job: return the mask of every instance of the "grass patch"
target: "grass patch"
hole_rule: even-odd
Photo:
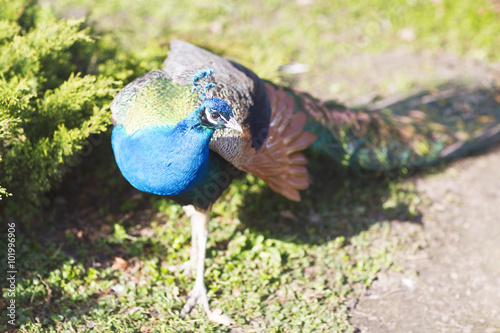
[[[227,195],[228,201],[220,200],[214,209],[207,255],[206,280],[212,307],[221,309],[235,321],[235,326],[247,330],[285,331],[289,330],[350,331],[347,312],[350,303],[375,279],[377,272],[390,268],[393,263],[392,254],[398,247],[398,239],[392,235],[390,225],[386,220],[373,218],[373,201],[357,201],[355,210],[344,209],[328,200],[309,206],[321,209],[321,204],[330,206],[330,214],[307,213],[298,205],[289,205],[284,201],[265,198],[270,206],[280,206],[273,216],[265,207],[259,212],[244,203],[244,198],[271,194],[250,176],[232,185]],[[228,331],[225,327],[209,323],[201,309],[196,308],[186,320],[178,318],[186,294],[193,285],[193,279],[177,268],[189,258],[190,235],[189,222],[177,205],[156,197],[138,198],[134,194],[120,210],[134,214],[123,220],[111,219],[109,214],[97,215],[75,227],[66,221],[64,227],[48,224],[53,231],[42,230],[30,238],[20,231],[17,240],[21,277],[17,283],[18,318],[22,332],[89,331],[167,332],[174,331]],[[93,221],[108,218],[101,226]],[[240,212],[240,218],[235,218],[235,211]],[[53,237],[53,241],[40,242]]]
[[[333,198],[323,186],[316,186],[305,192],[303,203],[293,203],[276,195],[250,174],[234,182],[213,208],[206,262],[206,280],[211,307],[221,309],[236,322],[232,327],[248,331],[352,331],[348,318],[348,310],[355,300],[376,277],[377,272],[389,269],[393,264],[393,255],[401,246],[401,240],[391,232],[390,221],[396,218],[419,221],[415,210],[418,200],[411,183],[390,183],[384,180],[367,179],[346,181],[331,177],[335,173],[324,167],[325,179],[338,190]],[[195,281],[178,267],[189,259],[190,233],[189,221],[179,206],[164,198],[140,193],[130,188],[125,182],[108,176],[118,171],[115,166],[105,169],[96,160],[112,162],[110,147],[103,147],[67,179],[54,199],[55,204],[43,217],[45,223],[18,227],[16,245],[18,250],[17,313],[20,332],[83,332],[106,331],[149,332],[199,331],[216,332],[230,330],[207,321],[205,313],[197,307],[186,320],[178,318],[187,294]]]
[[[182,5],[175,1],[143,0],[126,3],[118,1],[101,2],[97,0],[45,0],[64,16],[88,14],[89,22],[103,35],[102,39],[107,45],[117,43],[134,55],[152,54],[166,56],[169,41],[173,39],[186,40],[241,63],[255,71],[261,78],[285,82],[292,80],[297,86],[329,98],[346,95],[363,82],[345,86],[335,80],[340,74],[347,73],[360,64],[348,63],[352,58],[399,49],[408,49],[436,54],[445,51],[482,61],[500,61],[497,47],[500,43],[500,8],[495,0],[482,0],[471,2],[416,0],[402,2],[378,0],[362,1],[357,0],[327,1],[302,0],[292,1],[234,1],[218,0],[208,2],[199,0],[182,1]],[[309,66],[309,72],[292,78],[277,71],[280,66],[292,63],[301,63]]]

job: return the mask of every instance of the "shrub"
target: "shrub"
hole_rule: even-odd
[[[26,201],[39,207],[43,202],[44,194],[60,179],[71,163],[72,156],[82,150],[90,136],[105,131],[110,122],[109,106],[118,84],[111,78],[98,75],[89,75],[84,72],[92,60],[94,40],[90,37],[88,28],[82,28],[82,20],[57,20],[49,10],[41,8],[32,1],[20,0],[0,1],[0,196],[13,195],[7,200]]]

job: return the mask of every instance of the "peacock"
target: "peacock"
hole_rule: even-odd
[[[373,111],[349,109],[324,103],[304,92],[281,87],[261,79],[250,70],[237,63],[226,60],[203,49],[183,41],[172,41],[163,69],[154,70],[136,79],[124,87],[116,96],[111,105],[113,125],[112,144],[116,162],[122,174],[132,186],[142,191],[169,197],[182,206],[191,220],[192,232],[192,259],[195,263],[195,282],[180,315],[187,315],[197,303],[211,316],[204,279],[204,265],[211,206],[235,177],[244,172],[251,173],[265,181],[271,189],[293,201],[300,201],[300,191],[310,186],[305,150],[330,158],[331,163],[354,170],[382,171],[411,169],[428,166],[461,156],[500,139],[500,108],[483,112],[450,108],[444,112],[432,110]]]

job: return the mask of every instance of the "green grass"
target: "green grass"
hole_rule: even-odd
[[[175,1],[136,1],[132,2],[87,0],[44,0],[50,3],[61,13],[89,13],[89,22],[101,33],[105,34],[106,43],[118,43],[134,55],[144,56],[151,53],[166,55],[169,41],[173,39],[186,40],[209,49],[241,63],[256,71],[259,76],[276,81],[290,79],[279,74],[277,70],[280,66],[294,62],[310,65],[310,70],[295,81],[298,86],[327,98],[337,98],[350,93],[355,87],[333,80],[340,74],[350,72],[356,65],[345,61],[364,54],[373,54],[396,49],[410,49],[436,54],[444,51],[481,61],[500,61],[500,55],[497,51],[500,41],[499,6],[496,0],[463,1],[441,0],[424,0],[392,1],[376,0],[362,1],[358,0],[326,1],[307,0],[287,1],[239,1],[217,0],[212,1],[190,0],[179,3]]]
[[[332,197],[328,188],[316,186],[305,192],[303,203],[293,203],[276,195],[254,176],[247,176],[234,182],[213,208],[205,274],[212,309],[220,309],[234,320],[233,326],[248,331],[352,331],[348,318],[348,308],[375,278],[378,272],[394,267],[393,253],[405,246],[400,235],[392,233],[389,221],[397,218],[409,220],[417,217],[418,198],[411,183],[389,183],[384,180],[365,179],[348,181],[333,179],[334,172],[320,167],[320,171],[338,191]],[[21,332],[75,332],[116,331],[120,332],[227,331],[226,327],[209,322],[202,310],[197,307],[185,321],[179,317],[187,292],[192,288],[194,280],[177,267],[189,259],[190,233],[189,221],[179,206],[164,198],[132,191],[123,179],[110,176],[119,171],[115,166],[104,168],[112,162],[110,147],[101,147],[73,176],[78,180],[66,180],[51,210],[43,215],[44,224],[37,223],[28,227],[21,226],[16,239],[18,271],[17,292],[17,314]],[[129,262],[129,267],[113,266],[116,256]],[[67,189],[79,185],[76,192]]]
[[[399,251],[412,249],[412,235],[393,231],[390,220],[418,221],[419,198],[411,183],[362,178],[317,167],[313,187],[303,193],[303,203],[292,203],[275,194],[260,181],[249,175],[236,181],[214,206],[206,262],[206,281],[212,308],[219,308],[236,322],[234,326],[246,331],[286,332],[291,331],[348,332],[353,330],[348,321],[349,310],[355,300],[372,282],[378,272],[397,267],[393,257]],[[92,70],[110,74],[117,72],[128,61],[144,72],[159,66],[171,39],[185,39],[247,65],[264,78],[285,82],[293,79],[276,71],[279,66],[293,62],[309,64],[310,72],[296,78],[296,85],[335,98],[355,88],[330,84],[330,78],[336,74],[335,60],[361,54],[376,54],[402,48],[438,53],[444,50],[464,57],[485,61],[499,61],[500,15],[494,8],[495,1],[408,1],[402,6],[400,1],[250,1],[246,2],[218,1],[138,1],[134,2],[85,0],[46,1],[64,15],[88,13],[88,22],[99,37],[100,52],[96,53]],[[190,234],[189,223],[179,206],[165,199],[136,192],[120,177],[107,142],[97,148],[93,158],[74,170],[54,196],[54,204],[30,225],[18,226],[16,242],[18,271],[17,290],[17,314],[20,332],[114,332],[227,331],[225,327],[208,322],[204,312],[197,308],[185,321],[179,318],[185,297],[195,281],[175,267],[189,259]],[[397,85],[401,91],[412,89],[412,80],[402,73]],[[126,259],[130,266],[123,270],[111,268],[115,257]],[[401,28],[413,30],[414,40],[401,40]],[[125,81],[140,75],[129,70],[120,73]],[[380,82],[382,92],[389,82]]]
[[[307,195],[303,206],[272,198],[273,194],[249,175],[232,185],[227,194],[214,206],[207,256],[206,280],[212,307],[221,309],[235,321],[234,326],[257,331],[351,331],[348,321],[348,305],[373,281],[378,271],[389,269],[393,264],[392,252],[401,247],[399,238],[392,234],[390,224],[384,219],[399,216],[412,216],[407,206],[382,208],[382,203],[397,199],[390,197],[402,193],[400,187],[383,191],[371,189],[364,195],[344,184],[343,194],[358,196],[355,204],[340,198],[314,203],[321,193]],[[18,317],[23,332],[77,331],[169,332],[174,331],[226,331],[224,327],[208,322],[203,311],[197,309],[185,320],[178,318],[185,296],[194,283],[193,278],[175,268],[189,259],[190,233],[189,222],[178,206],[165,199],[134,194],[120,206],[119,214],[114,217],[108,205],[103,204],[100,211],[83,218],[80,210],[68,213],[69,218],[80,218],[80,222],[61,221],[62,226],[50,222],[31,236],[21,232],[17,239],[20,278],[17,283]],[[128,260],[130,266],[123,270],[110,268],[115,256]],[[411,190],[403,190],[410,206],[416,198]],[[381,195],[384,202],[375,203],[372,196]],[[386,216],[378,219],[373,216],[377,213]]]

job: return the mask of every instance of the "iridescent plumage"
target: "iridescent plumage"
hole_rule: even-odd
[[[303,153],[306,149],[331,158],[331,163],[358,170],[386,171],[402,168],[423,167],[463,155],[500,139],[500,107],[477,113],[434,109],[424,111],[401,109],[376,111],[348,110],[340,106],[329,106],[306,93],[278,87],[260,79],[251,71],[238,64],[226,60],[185,42],[177,41],[171,43],[171,49],[162,69],[150,72],[130,83],[115,98],[112,105],[114,128],[112,142],[117,162],[123,174],[132,185],[143,191],[169,196],[184,206],[192,221],[193,245],[198,258],[195,286],[181,315],[187,314],[195,304],[200,303],[211,317],[203,277],[206,240],[211,205],[234,178],[243,171],[252,173],[263,179],[274,190],[292,200],[300,201],[300,191],[309,187],[307,168],[308,161]]]

